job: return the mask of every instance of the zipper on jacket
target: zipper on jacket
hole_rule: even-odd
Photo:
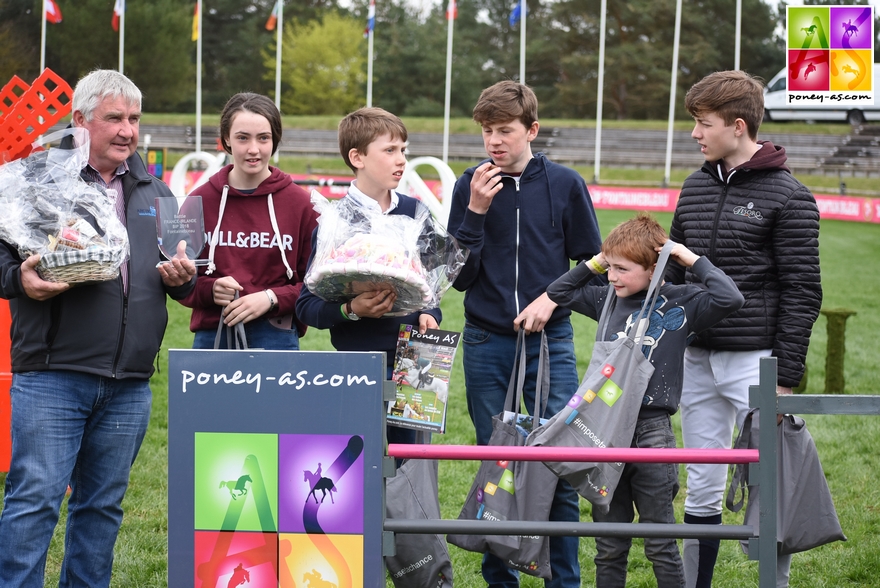
[[[128,299],[127,295],[123,294],[123,302],[122,317],[119,341],[113,363],[111,375],[114,379],[117,378],[117,369],[124,344],[125,335],[127,323],[128,307]]]
[[[50,324],[46,336],[46,354],[45,365],[49,366],[51,356],[52,348],[60,326],[60,317],[61,307],[57,297],[51,299],[50,308]]]
[[[712,227],[712,234],[709,255],[709,259],[714,265],[716,262],[716,237],[718,233],[718,227],[720,220],[720,218],[729,188],[729,183],[724,180],[722,194],[717,207]]]
[[[508,176],[514,181],[515,187],[515,202],[516,216],[515,239],[515,275],[514,292],[515,308],[517,316],[521,312],[518,292],[519,276],[519,260],[520,238],[520,218],[521,206],[520,197],[521,199],[520,184],[522,179],[532,160],[529,160],[519,176]]]
[[[518,293],[519,271],[519,259],[520,237],[520,214],[521,210],[520,201],[520,181],[521,177],[514,177],[516,196],[515,195],[516,218],[515,241],[515,282],[514,293],[516,314],[519,315],[521,311]]]

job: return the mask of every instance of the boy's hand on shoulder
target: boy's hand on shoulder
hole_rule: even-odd
[[[490,207],[494,196],[499,192],[502,187],[501,172],[500,168],[491,162],[486,162],[478,167],[474,172],[470,185],[470,198],[468,208],[472,211],[479,214],[486,214]]]
[[[536,332],[542,331],[549,320],[553,312],[558,305],[550,299],[547,293],[545,292],[526,307],[514,320],[514,330],[525,329],[527,335]]]
[[[351,309],[358,317],[365,318],[380,318],[392,310],[394,304],[397,298],[397,294],[393,290],[385,289],[365,292],[361,293],[351,301]]]
[[[670,252],[670,257],[685,267],[692,267],[699,258],[700,257],[691,251],[682,244],[676,244]],[[656,251],[660,252],[663,247],[657,247]]]

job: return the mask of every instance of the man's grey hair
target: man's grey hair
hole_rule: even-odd
[[[142,94],[138,87],[128,78],[117,70],[94,70],[79,80],[73,92],[72,110],[81,112],[86,121],[91,121],[93,113],[104,99],[121,97],[130,105],[136,105],[140,110],[142,102]]]

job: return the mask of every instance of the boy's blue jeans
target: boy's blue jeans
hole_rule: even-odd
[[[673,500],[679,491],[678,464],[646,463],[627,463],[624,468],[620,481],[614,492],[608,513],[604,514],[593,508],[593,521],[598,522],[634,522],[634,507],[638,511],[640,523],[675,523]],[[627,563],[628,555],[632,542],[631,538],[596,537],[597,553],[595,559],[597,588],[622,588],[626,586]],[[679,588],[684,586],[684,573],[678,546],[674,538],[645,538],[644,542],[645,556],[652,562],[658,588]],[[638,421],[632,443],[633,448],[673,448],[677,445],[668,415]]]
[[[492,417],[502,412],[515,357],[516,334],[503,335],[487,331],[470,323],[466,323],[463,334],[463,361],[469,414],[475,427],[478,446],[488,444],[492,431]],[[544,417],[548,418],[563,408],[577,389],[579,382],[574,350],[573,331],[568,318],[545,326],[550,357],[550,393]],[[550,537],[550,560],[552,579],[545,582],[548,588],[579,588],[581,584],[578,554],[579,537]],[[578,496],[569,483],[559,481],[549,517],[553,521],[579,521]],[[485,554],[482,567],[484,580],[493,588],[512,588],[518,586],[517,573],[509,568],[497,557]],[[533,411],[540,343],[540,334],[534,334],[526,338],[527,354],[527,367],[524,394],[529,412]]]
[[[107,587],[110,583],[114,546],[123,516],[121,504],[128,485],[130,471],[147,429],[152,398],[148,380],[134,379],[119,380],[74,371],[40,371],[14,374],[11,388],[12,420],[12,459],[5,485],[4,509],[0,518],[0,585],[4,588],[43,588],[48,547],[59,517],[59,509],[69,483],[72,491],[68,503],[67,525],[59,586]]]

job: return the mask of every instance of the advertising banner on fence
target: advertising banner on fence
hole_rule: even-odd
[[[674,212],[679,193],[679,189],[663,188],[646,188],[590,185],[589,190],[595,209],[613,209],[658,212]],[[880,223],[880,199],[819,194],[814,193],[822,218],[827,219]],[[312,181],[318,183],[313,187],[328,198],[340,198],[346,194],[351,178],[336,177],[328,178],[291,174],[295,182]],[[442,196],[440,181],[426,180],[426,184],[438,197]]]
[[[820,214],[820,218],[827,219],[844,220],[862,222],[880,222],[880,216],[874,213],[875,207],[880,204],[880,200],[854,197],[815,195]]]
[[[592,185],[588,188],[595,209],[617,209],[671,212],[674,211],[678,196],[680,190],[674,189],[613,187]]]

